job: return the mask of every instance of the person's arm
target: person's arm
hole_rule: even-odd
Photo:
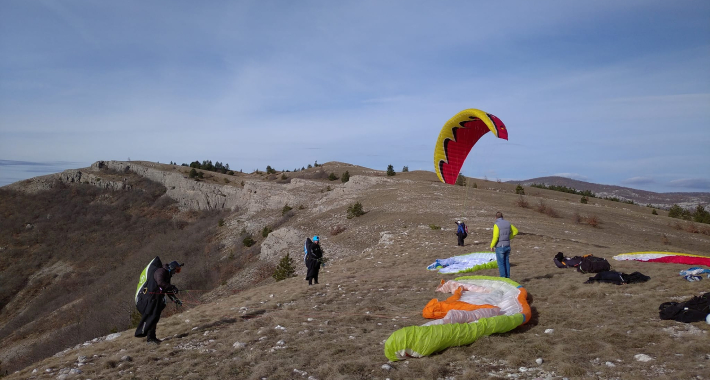
[[[518,234],[518,230],[515,226],[511,224],[511,232],[510,239],[512,239]]]
[[[173,290],[174,286],[175,285],[171,285],[167,277],[167,272],[164,268],[160,268],[156,270],[154,274],[154,278],[157,284],[162,290],[164,292],[169,292]]]
[[[500,233],[497,225],[494,225],[493,230],[493,237],[490,245],[490,249],[493,250],[498,241]]]

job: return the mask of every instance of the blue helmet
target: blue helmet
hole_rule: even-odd
[[[314,236],[312,240],[312,241],[317,242],[319,241],[319,237],[318,236]]]

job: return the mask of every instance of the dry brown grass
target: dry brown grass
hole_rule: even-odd
[[[540,199],[536,209],[538,212],[546,215],[553,218],[558,218],[560,217],[558,212],[550,206],[544,201]]]
[[[339,224],[334,226],[330,229],[330,235],[332,236],[336,236],[341,233],[345,231],[347,228],[344,226]]]
[[[665,245],[669,245],[670,243],[670,241],[666,235],[667,234],[662,234],[661,241],[661,243]]]
[[[340,223],[348,229],[323,241],[325,253],[339,252],[321,272],[320,285],[308,287],[301,276],[231,293],[228,288],[211,302],[187,306],[183,312],[161,320],[157,335],[170,338],[158,347],[150,347],[127,331],[117,340],[81,347],[36,363],[9,378],[28,378],[35,367],[46,378],[56,378],[58,368],[72,368],[78,355],[88,356],[92,364],[81,367],[86,378],[140,378],[157,377],[193,379],[301,379],[444,379],[533,378],[682,379],[706,375],[709,325],[703,323],[685,324],[658,319],[658,305],[665,301],[686,299],[705,290],[701,282],[690,283],[678,277],[678,270],[687,267],[673,264],[611,261],[611,255],[643,249],[665,250],[658,234],[680,236],[673,248],[680,252],[703,254],[710,248],[710,237],[675,229],[661,218],[649,218],[645,212],[620,203],[598,208],[597,216],[605,221],[605,229],[589,228],[512,206],[519,195],[494,190],[509,184],[484,183],[476,192],[474,207],[465,211],[471,239],[487,242],[495,211],[501,210],[522,234],[513,240],[511,277],[528,290],[534,319],[509,333],[483,337],[471,345],[451,348],[430,357],[387,363],[382,342],[394,331],[405,326],[422,324],[421,309],[430,299],[447,297],[434,291],[439,280],[457,277],[428,271],[424,268],[436,259],[464,253],[455,244],[451,229],[429,229],[429,223],[447,226],[462,210],[450,206],[460,200],[460,190],[436,183],[434,174],[410,172],[404,185],[397,178],[356,194],[368,204],[368,215],[348,220],[341,211],[350,200],[334,199],[332,209],[320,193],[311,195],[313,204],[284,223],[283,227],[312,231],[325,230]],[[609,259],[615,270],[627,273],[639,271],[653,278],[649,282],[629,285],[583,284],[589,276],[554,266],[551,259],[558,250],[571,254],[591,254]],[[561,201],[566,195],[550,194],[563,215],[572,215],[578,205]],[[644,364],[633,359],[636,354],[647,354],[655,360]],[[473,273],[497,276],[497,268]],[[133,362],[120,361],[123,355],[132,356]],[[245,348],[233,348],[235,342],[245,343]],[[46,368],[55,368],[54,373],[44,374]],[[538,357],[544,360],[542,365],[535,364]],[[106,364],[115,360],[115,367]]]
[[[525,208],[530,208],[530,206],[527,200],[524,196],[520,195],[516,201],[517,202],[515,202],[518,207]]]

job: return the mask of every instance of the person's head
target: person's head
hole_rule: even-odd
[[[312,240],[314,243],[319,244],[319,238],[318,236],[314,236]]]
[[[496,211],[496,219],[504,218],[503,217],[503,216],[502,212],[498,211],[497,213]]]
[[[182,265],[183,267],[184,265],[184,263],[181,264],[176,261],[173,261],[168,264],[168,268],[171,274],[172,273],[180,273]]]

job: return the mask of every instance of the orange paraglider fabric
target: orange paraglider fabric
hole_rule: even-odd
[[[469,311],[488,308],[495,308],[496,306],[488,304],[478,305],[470,304],[459,300],[464,290],[464,287],[459,287],[452,296],[451,296],[444,301],[440,301],[437,299],[432,299],[424,308],[422,314],[424,318],[431,319],[440,319],[444,317],[449,310],[462,310]]]

